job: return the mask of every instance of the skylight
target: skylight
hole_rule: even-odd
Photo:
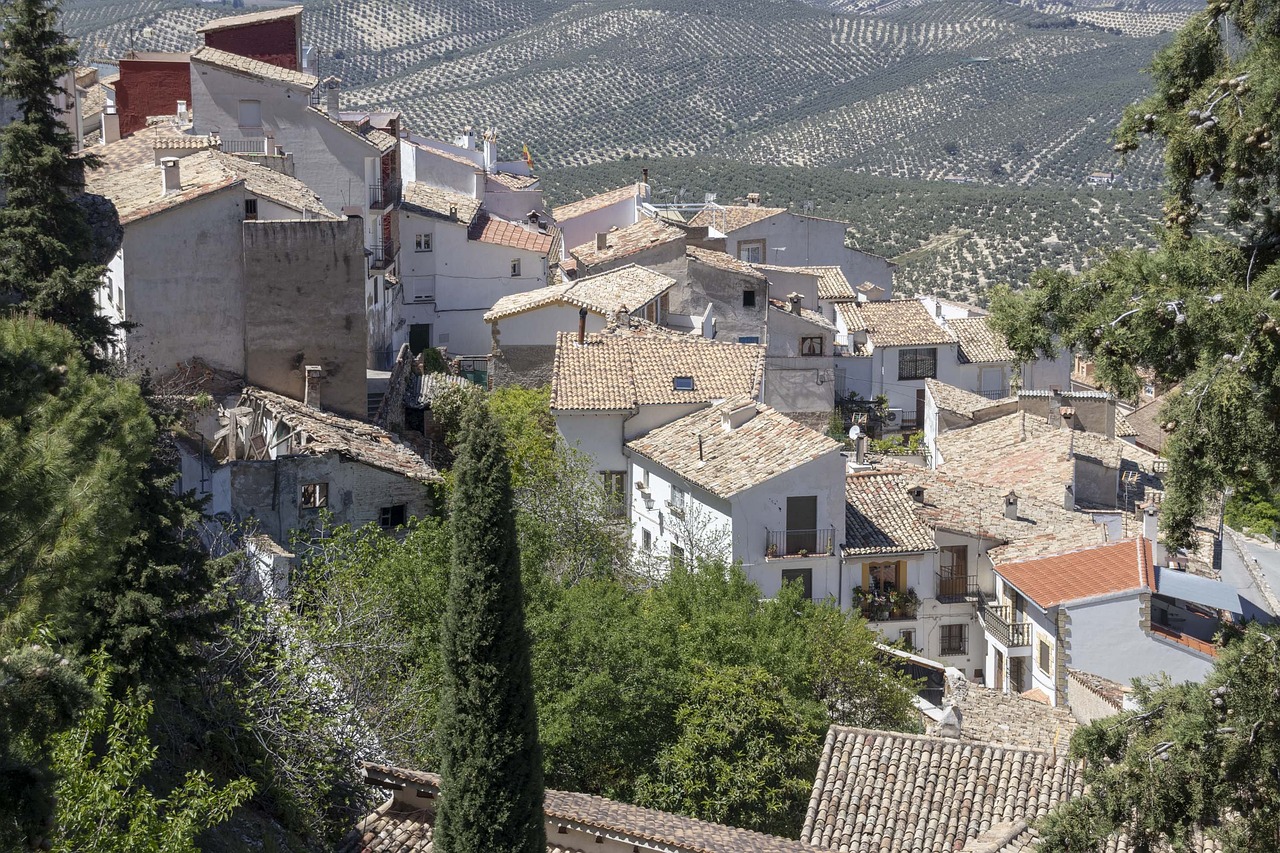
[[[694,380],[692,376],[677,376],[673,378],[673,390],[680,391],[690,391],[694,390]]]

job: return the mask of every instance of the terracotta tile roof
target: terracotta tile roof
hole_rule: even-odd
[[[910,484],[901,473],[889,471],[872,471],[849,474],[846,479],[846,512],[845,539],[842,550],[846,556],[931,551],[936,549],[933,532],[915,510],[916,505],[907,491]]]
[[[538,176],[527,175],[519,175],[502,172],[492,172],[488,177],[501,184],[513,190],[525,190],[530,188],[537,184],[540,179]]]
[[[196,29],[195,33],[203,33],[250,25],[299,16],[303,13],[303,5],[295,5],[286,7],[255,12],[241,15],[217,18],[213,19]]]
[[[989,829],[972,839],[961,849],[960,853],[1032,853],[1038,846],[1040,837],[1038,831],[1024,820],[1002,822],[992,825]]]
[[[1128,422],[1139,445],[1155,453],[1161,453],[1168,438],[1168,434],[1163,427],[1164,421],[1160,416],[1161,409],[1168,400],[1168,396],[1159,396],[1135,410],[1127,416]]]
[[[690,219],[690,224],[695,227],[712,227],[726,234],[778,214],[787,212],[787,208],[777,207],[745,206],[720,206],[705,208]]]
[[[486,243],[534,252],[545,256],[550,254],[555,238],[555,234],[495,218],[482,211],[469,230],[468,239]]]
[[[999,823],[1036,820],[1060,802],[1070,797],[1078,785],[1073,765],[1044,751],[967,742],[960,740],[833,726],[828,734],[801,836],[802,841],[842,853],[951,853]]]
[[[633,311],[656,299],[675,285],[675,280],[640,266],[629,265],[592,276],[523,293],[507,295],[498,300],[484,316],[485,321],[491,322],[556,303],[585,308],[599,316],[610,316],[623,306]]]
[[[629,198],[633,199],[639,197],[642,184],[630,184],[597,195],[572,202],[553,208],[552,215],[557,222],[563,222],[591,212],[605,208],[623,201]]]
[[[947,320],[946,325],[959,341],[959,351],[962,362],[979,363],[1012,362],[1017,358],[1001,336],[991,328],[986,316]]]
[[[770,298],[769,303],[770,309],[776,311],[800,317],[825,331],[834,333],[836,329],[835,325],[819,312],[801,306],[798,316],[794,314],[788,301]]]
[[[141,165],[155,165],[157,149],[167,149],[184,150],[190,148],[203,148],[214,147],[211,138],[207,136],[196,136],[182,133],[171,124],[148,126],[130,135],[110,144],[94,147],[93,152],[101,161],[100,167],[87,173],[87,180],[92,180],[100,176]]]
[[[838,316],[842,319],[849,333],[867,331],[867,323],[856,301],[840,301],[834,306]]]
[[[472,197],[464,194],[418,182],[409,182],[404,188],[401,207],[408,212],[461,223],[469,227],[476,221],[481,209],[481,203]],[[456,210],[456,217],[451,216],[451,210]]]
[[[995,571],[1043,610],[1071,601],[1133,590],[1154,590],[1150,542],[1140,537],[1104,545],[1078,549],[1051,556],[997,563]]]
[[[332,219],[336,217],[325,209],[317,196],[300,181],[249,161],[208,149],[183,157],[179,162],[180,191],[166,194],[163,189],[162,166],[153,162],[112,171],[100,170],[88,173],[86,187],[91,192],[109,198],[116,207],[122,224],[127,224],[173,208],[196,198],[240,184],[253,193],[314,217]]]
[[[1134,426],[1122,412],[1117,411],[1115,418],[1115,434],[1117,438],[1128,437],[1136,437],[1138,434]]]
[[[800,842],[627,804],[592,795],[547,789],[544,794],[544,813],[549,826],[564,825],[619,837],[622,846],[685,853],[815,853],[812,847]],[[429,842],[433,815],[430,809],[414,809],[406,805],[389,803],[362,821],[341,843],[338,853],[434,853]],[[428,804],[440,796],[440,776],[363,762],[365,777],[419,787],[431,794]],[[583,853],[578,849],[559,846],[549,832],[548,853]]]
[[[442,481],[438,471],[394,435],[374,425],[315,409],[284,396],[249,386],[243,394],[239,405],[268,411],[292,430],[302,434],[289,442],[300,454],[314,455],[335,452],[368,465],[426,483]]]
[[[553,370],[551,408],[563,410],[629,410],[644,405],[679,404],[704,404],[758,393],[762,373],[763,349],[760,345],[721,342],[636,323],[634,328],[613,328],[586,336],[585,345],[578,346],[575,333],[559,332]],[[675,377],[691,377],[693,390],[674,390]]]
[[[912,469],[911,478],[925,489],[924,504],[914,504],[914,511],[927,523],[939,530],[995,541],[987,546],[992,559],[998,561],[1018,559],[1106,543],[1106,530],[1086,514],[1066,510],[1059,504],[1039,500],[1019,493],[1016,518],[1007,518],[1004,513],[1008,490],[982,485],[967,478],[927,469]]]
[[[789,266],[778,264],[762,264],[751,264],[757,269],[767,272],[801,273],[816,276],[818,291],[818,299],[825,300],[855,297],[856,293],[840,266]]]
[[[652,247],[678,241],[684,241],[685,233],[682,229],[664,223],[658,220],[642,217],[638,222],[624,228],[608,231],[607,248],[603,251],[598,250],[594,239],[570,250],[571,254],[583,265],[588,266],[626,257]]]
[[[1152,632],[1163,638],[1195,650],[1207,656],[1217,658],[1218,650],[1214,644],[1180,632],[1152,623],[1151,628]]]
[[[840,450],[840,443],[795,421],[770,407],[743,397],[697,412],[653,430],[627,443],[628,449],[661,465],[689,482],[719,497],[728,498],[808,462]],[[736,427],[729,427],[743,418],[749,418]]]
[[[81,116],[86,118],[100,114],[107,102],[107,89],[96,82],[91,82],[85,88],[85,92],[81,99]]]
[[[214,48],[203,46],[191,56],[193,62],[212,66],[220,69],[286,85],[295,86],[310,91],[318,85],[318,78],[304,73]]]
[[[935,379],[925,379],[925,386],[939,408],[972,419],[976,413],[986,409],[1015,401],[1016,397],[1007,397],[993,400]]]
[[[689,246],[686,250],[686,256],[690,259],[707,266],[735,273],[754,280],[764,281],[768,278],[753,265],[741,261],[726,253]]]
[[[891,300],[864,302],[856,306],[866,325],[869,339],[874,347],[929,346],[954,343],[956,338],[937,324],[924,306],[917,299],[897,299]]]

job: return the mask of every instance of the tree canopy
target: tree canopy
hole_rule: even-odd
[[[1126,112],[1117,132],[1118,150],[1133,150],[1145,136],[1164,144],[1166,190],[1157,251],[1115,251],[1079,274],[1042,269],[1025,292],[1000,291],[992,300],[992,320],[1022,360],[1068,347],[1095,361],[1099,382],[1128,396],[1139,388],[1139,368],[1150,370],[1160,386],[1174,388],[1159,419],[1170,435],[1164,451],[1171,463],[1162,521],[1171,544],[1191,545],[1195,520],[1215,492],[1237,483],[1260,483],[1272,488],[1280,478],[1280,360],[1280,222],[1275,213],[1280,166],[1272,136],[1280,121],[1280,3],[1275,0],[1222,0],[1195,15],[1154,60],[1151,71],[1156,91]]]

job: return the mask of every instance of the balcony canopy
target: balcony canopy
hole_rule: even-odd
[[[1219,581],[1161,567],[1157,569],[1157,593],[1160,595],[1238,614],[1243,612],[1238,593],[1235,589]]]

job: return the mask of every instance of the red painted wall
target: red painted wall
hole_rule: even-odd
[[[205,42],[207,46],[293,70],[298,70],[299,64],[298,52],[299,34],[297,30],[300,18],[296,16],[288,19],[266,22],[205,33]]]
[[[125,136],[145,128],[147,116],[176,114],[178,100],[186,101],[189,109],[191,101],[190,61],[140,60],[120,59],[120,79],[115,83],[116,102],[119,115],[121,136]]]

